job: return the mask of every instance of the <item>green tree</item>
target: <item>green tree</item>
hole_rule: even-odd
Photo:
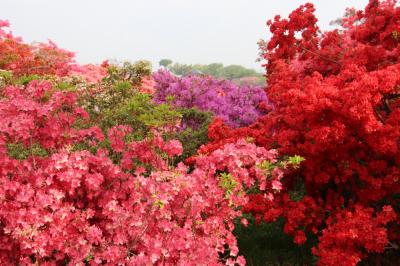
[[[169,70],[176,75],[184,76],[188,75],[188,74],[193,72],[194,69],[192,65],[182,64],[178,63],[174,63],[174,64],[170,66]]]
[[[173,61],[169,59],[162,59],[159,61],[159,65],[165,67],[163,68],[167,68],[170,64],[171,65]]]
[[[209,64],[202,67],[203,68],[198,70],[202,71],[205,74],[210,75],[216,77],[220,77],[221,74],[224,67],[225,66],[221,63],[211,63],[213,64]]]
[[[262,74],[257,72],[253,69],[247,68],[240,65],[231,65],[225,66],[221,63],[201,64],[188,65],[190,64],[173,63],[175,64],[170,65],[168,69],[176,75],[185,76],[194,73],[199,73],[212,76],[217,78],[221,78],[231,80],[237,80],[244,77],[252,77],[260,79],[260,83],[264,84],[264,79]]]
[[[249,76],[257,76],[259,75],[256,71],[252,69],[248,69],[242,66],[238,65],[230,65],[225,67],[224,67],[221,74],[221,77],[225,78],[230,80],[244,77]]]

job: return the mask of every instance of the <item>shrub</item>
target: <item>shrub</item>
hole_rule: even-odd
[[[273,38],[263,47],[263,55],[266,60],[268,85],[266,91],[275,109],[247,128],[230,129],[217,121],[210,126],[210,135],[214,142],[202,148],[203,152],[209,152],[223,144],[245,136],[254,138],[256,143],[267,148],[278,148],[281,154],[298,154],[306,159],[299,171],[285,177],[284,183],[288,193],[292,189],[296,179],[301,178],[306,190],[306,196],[294,202],[288,194],[282,193],[282,197],[273,203],[265,202],[264,209],[256,199],[249,206],[249,210],[269,222],[281,216],[285,218],[284,231],[295,236],[295,242],[300,244],[306,241],[304,231],[317,235],[319,239],[318,246],[312,250],[319,258],[319,265],[355,265],[367,257],[367,253],[381,253],[398,247],[399,237],[398,213],[400,185],[398,181],[399,169],[399,99],[398,89],[400,82],[399,45],[397,36],[400,10],[395,1],[383,1],[371,0],[364,11],[349,12],[347,17],[342,19],[342,30],[334,30],[321,34],[317,26],[313,4],[305,4],[291,13],[287,20],[278,16],[268,23]]]
[[[182,78],[178,78],[166,71],[161,70],[153,74],[154,79],[156,83],[156,92],[153,99],[158,103],[164,103],[169,102],[176,106],[188,108],[197,107],[199,110],[212,112],[215,116],[220,118],[229,125],[235,127],[245,126],[255,121],[264,111],[259,108],[259,104],[267,102],[267,97],[261,87],[247,85],[239,86],[227,80],[220,80],[210,77],[191,76]]]

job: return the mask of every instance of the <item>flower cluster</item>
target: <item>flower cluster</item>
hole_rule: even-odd
[[[262,103],[268,103],[267,97],[261,87],[246,85],[239,86],[227,80],[218,80],[212,77],[190,76],[179,78],[164,70],[161,70],[153,74],[156,91],[154,99],[157,103],[170,102],[176,106],[189,108],[196,107],[201,110],[206,111],[210,111],[229,125],[233,127],[238,127],[245,126],[255,121],[264,111],[258,106]]]

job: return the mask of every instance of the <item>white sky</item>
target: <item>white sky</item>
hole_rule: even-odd
[[[9,19],[14,35],[21,36],[27,42],[52,40],[63,48],[76,52],[78,63],[100,63],[103,59],[130,60],[146,59],[153,62],[153,66],[157,67],[159,59],[169,58],[176,62],[193,64],[219,62],[226,64],[239,64],[260,70],[259,63],[254,62],[258,55],[257,42],[260,38],[266,39],[269,35],[265,23],[277,14],[287,17],[291,10],[308,1],[292,0],[130,0],[0,0],[0,19]],[[369,0],[310,0],[315,4],[320,27],[325,30],[329,29],[329,22],[342,16],[346,7],[364,8]]]

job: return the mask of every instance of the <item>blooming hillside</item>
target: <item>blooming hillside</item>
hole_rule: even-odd
[[[81,65],[76,62],[72,53],[57,47],[54,43],[31,45],[10,33],[8,21],[0,21],[0,265],[232,265],[276,265],[398,265],[400,238],[399,213],[400,177],[400,96],[400,8],[395,0],[370,0],[364,11],[348,10],[337,29],[323,33],[318,27],[313,4],[304,4],[284,18],[277,16],[267,23],[273,37],[261,46],[267,81],[265,88],[237,84],[205,75],[177,77],[164,70],[153,73],[147,61],[120,64]],[[288,252],[274,256],[271,251],[283,243]],[[281,228],[297,246],[282,241]]]

